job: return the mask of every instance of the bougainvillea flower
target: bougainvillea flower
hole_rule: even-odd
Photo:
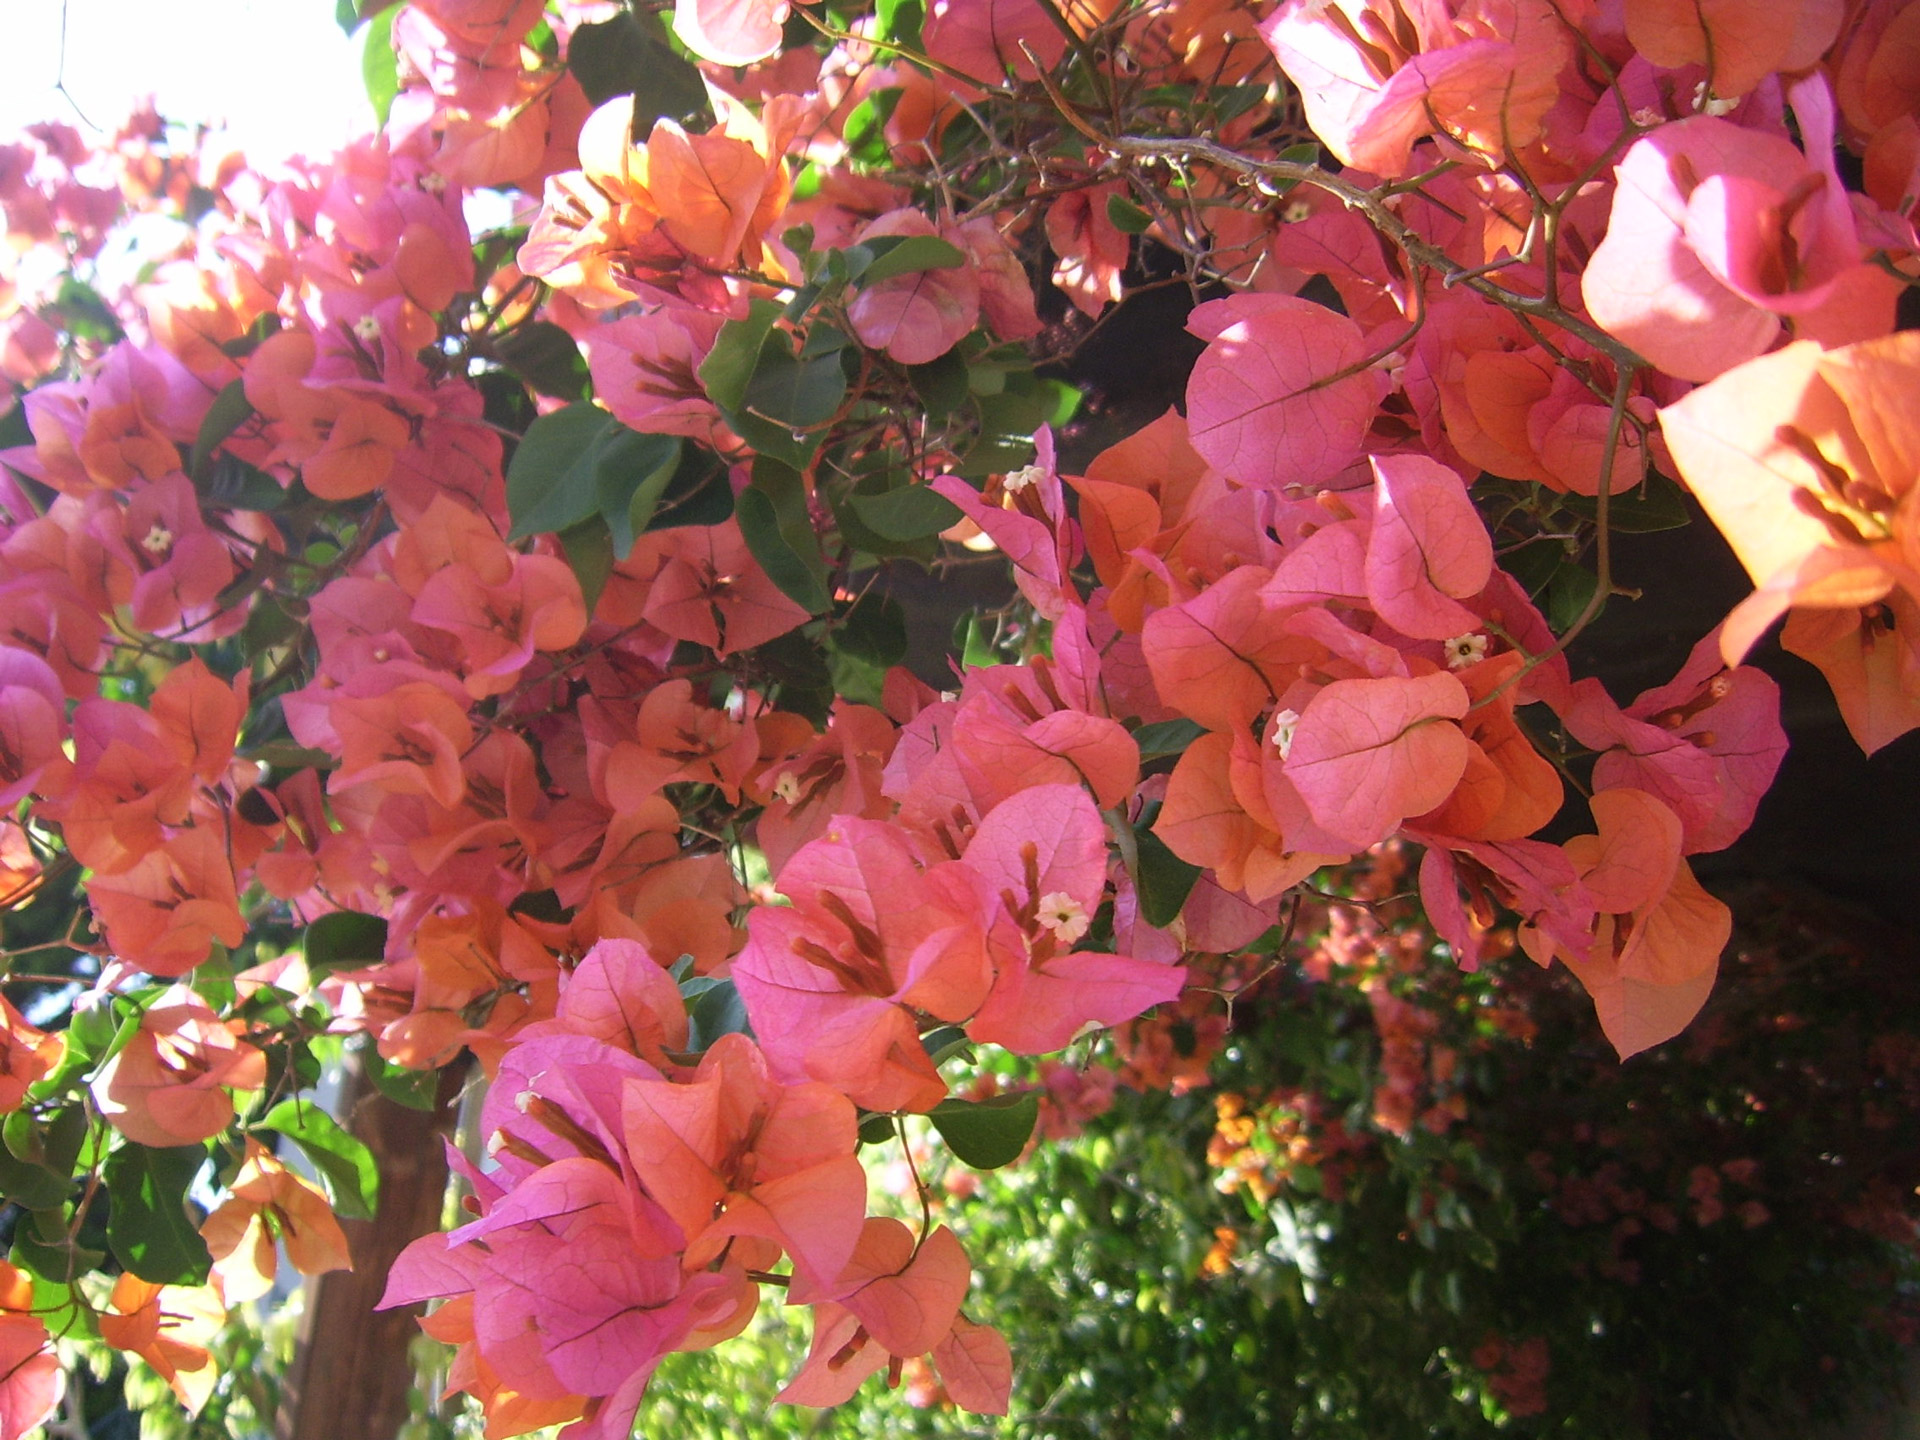
[[[1779,687],[1771,678],[1750,666],[1726,667],[1717,632],[1702,639],[1674,681],[1643,694],[1622,711],[1593,679],[1574,686],[1575,704],[1563,717],[1571,735],[1600,753],[1592,776],[1595,791],[1621,787],[1638,789],[1661,798],[1683,823],[1685,854],[1721,850],[1746,831],[1787,750],[1787,738],[1779,720]]]
[[[1317,692],[1300,715],[1284,767],[1317,823],[1329,833],[1351,841],[1356,848],[1372,844],[1390,834],[1408,815],[1423,814],[1448,797],[1465,772],[1470,747],[1458,724],[1470,704],[1466,689],[1451,674],[1437,673],[1419,677],[1337,680]]]
[[[1122,297],[1122,275],[1130,255],[1130,238],[1113,224],[1107,209],[1109,197],[1125,195],[1125,187],[1116,181],[1067,191],[1048,207],[1044,224],[1048,242],[1057,259],[1052,278],[1056,287],[1066,294],[1083,314],[1097,318],[1104,308]]]
[[[71,787],[47,813],[61,821],[68,845],[77,858],[101,875],[123,872],[158,849],[165,827],[180,825],[187,819],[193,776],[175,757],[157,718],[143,708],[126,702],[91,699],[82,702],[73,713],[74,769]]]
[[[1551,948],[1592,996],[1602,1028],[1623,1059],[1672,1037],[1693,1019],[1711,991],[1721,952],[1731,935],[1731,911],[1701,888],[1680,853],[1682,831],[1678,819],[1657,799],[1638,790],[1617,789],[1596,793],[1591,803],[1599,834],[1568,841],[1566,852],[1582,872],[1581,887],[1599,911],[1590,942],[1582,946],[1553,945],[1523,927],[1522,940],[1539,960]]]
[[[1358,459],[1377,404],[1388,388],[1385,376],[1367,364],[1372,356],[1358,324],[1330,309],[1290,295],[1247,294],[1204,303],[1189,314],[1188,329],[1208,343],[1187,384],[1189,442],[1202,457],[1240,483],[1265,489],[1319,486]]]
[[[1804,341],[1751,362],[1661,411],[1663,431],[1680,472],[1760,588],[1732,612],[1721,634],[1722,654],[1736,664],[1768,625],[1791,605],[1836,613],[1820,618],[1821,631],[1797,630],[1796,641],[1821,660],[1855,739],[1870,753],[1920,722],[1911,676],[1920,662],[1920,640],[1891,618],[1920,596],[1920,431],[1910,399],[1920,370],[1920,337],[1907,332],[1830,352]]]
[[[560,1031],[589,1035],[656,1065],[665,1064],[667,1050],[682,1051],[689,1035],[685,1004],[666,968],[654,958],[648,947],[633,939],[609,938],[597,942],[581,959],[562,986],[555,1018],[524,1027],[517,1034],[522,1042]]]
[[[1393,179],[1405,170],[1413,141],[1430,134],[1444,135],[1498,164],[1515,148],[1531,144],[1559,94],[1558,77],[1571,49],[1570,24],[1548,0],[1468,0],[1463,5],[1414,0],[1286,0],[1259,29],[1301,96],[1310,128],[1344,164]]]
[[[806,1363],[775,1399],[813,1406],[832,1406],[850,1398],[863,1380],[895,1361],[927,1353],[951,1332],[967,1292],[971,1269],[959,1242],[945,1226],[935,1230],[916,1245],[910,1230],[897,1219],[875,1217],[867,1219],[851,1262],[832,1286],[796,1285],[789,1290],[789,1302],[815,1305],[815,1333]]]
[[[750,553],[735,519],[718,525],[682,527],[662,531],[654,542],[663,558],[648,595],[644,613],[647,620],[671,637],[704,645],[723,656],[760,645],[807,622],[808,612],[778,589]]]
[[[1713,95],[1729,99],[1745,95],[1765,76],[1777,70],[1799,69],[1817,62],[1840,24],[1840,7],[1790,0],[1777,4],[1755,5],[1743,0],[1626,0],[1624,11],[1626,36],[1640,56],[1655,66],[1672,69],[1695,64],[1709,67],[1707,83]],[[1810,27],[1815,33],[1803,36],[1801,32]]]
[[[21,1440],[51,1418],[66,1393],[66,1375],[42,1321],[36,1315],[0,1311],[0,1440]]]
[[[805,746],[768,762],[753,783],[766,796],[756,831],[771,874],[776,878],[792,854],[823,832],[834,814],[853,814],[872,819],[886,819],[893,808],[882,791],[883,770],[894,749],[899,732],[885,714],[869,706],[836,702],[824,733],[816,737],[807,724]]]
[[[709,355],[726,317],[684,303],[666,303],[592,328],[580,337],[594,382],[595,396],[619,421],[640,432],[689,436],[712,445],[721,431],[721,416],[698,378],[698,368]]]
[[[63,782],[67,772],[63,748],[66,738],[65,699],[57,674],[36,653],[14,646],[0,646],[0,809],[11,811],[23,797],[40,786],[50,766]],[[60,782],[49,779],[46,789],[65,788]]]
[[[434,684],[408,680],[372,694],[340,694],[331,704],[332,721],[341,741],[342,762],[328,782],[330,794],[359,785],[374,785],[396,794],[423,794],[448,808],[458,803],[466,787],[461,757],[472,743],[474,734],[465,709]]]
[[[448,565],[435,572],[419,590],[410,616],[417,624],[445,632],[459,642],[467,690],[478,699],[511,689],[536,651],[560,651],[575,643],[586,628],[587,617],[578,581],[565,561],[542,555],[515,555],[508,581],[491,585],[464,564]]]
[[[1276,610],[1267,604],[1262,593],[1272,574],[1258,566],[1243,566],[1200,592],[1192,600],[1166,606],[1148,617],[1142,631],[1142,648],[1158,690],[1177,710],[1210,729],[1224,732],[1247,726],[1297,677],[1301,666],[1321,661],[1327,652],[1320,640],[1276,623]]]
[[[1038,785],[1017,792],[984,817],[962,856],[990,910],[989,947],[995,970],[992,991],[969,1027],[971,1037],[1022,1053],[1041,1054],[1064,1048],[1083,1026],[1118,1026],[1157,1004],[1175,999],[1186,982],[1186,969],[1128,957],[1073,949],[1088,931],[1105,893],[1107,827],[1086,792],[1077,785]]]
[[[1663,126],[1635,143],[1620,163],[1608,233],[1582,274],[1582,295],[1595,321],[1659,368],[1682,379],[1705,381],[1766,351],[1781,333],[1783,314],[1823,335],[1835,329],[1856,340],[1889,328],[1891,296],[1873,314],[1826,316],[1822,307],[1880,303],[1840,283],[1863,263],[1851,207],[1833,162],[1831,98],[1818,75],[1795,85],[1792,94],[1807,146],[1804,153],[1783,138],[1705,115]]]
[[[1479,618],[1457,602],[1480,593],[1493,573],[1492,541],[1456,471],[1420,455],[1371,458],[1375,484],[1373,523],[1366,554],[1366,596],[1377,615],[1410,638],[1437,640],[1475,629]]]
[[[969,264],[927,269],[892,276],[862,288],[847,311],[855,334],[862,344],[885,353],[902,364],[929,363],[947,352],[975,327],[980,309],[980,286]],[[916,209],[900,209],[881,216],[860,230],[855,243],[891,236],[938,236],[939,229]]]
[[[984,999],[992,977],[970,882],[938,865],[923,873],[905,836],[891,825],[839,816],[824,836],[798,851],[782,872],[780,884],[792,905],[756,908],[748,919],[749,942],[733,963],[733,974],[761,1044],[779,1075],[826,1081],[868,1109],[926,1111],[946,1096],[946,1085],[919,1042],[916,1011],[950,1022],[967,1019]]]
[[[786,0],[677,0],[673,23],[674,33],[695,55],[718,64],[732,66],[749,65],[780,52],[784,22],[790,10]]]
[[[183,984],[176,984],[159,996],[147,1008],[135,1033],[95,1076],[91,1089],[100,1113],[129,1140],[161,1148],[195,1144],[225,1130],[235,1114],[227,1089],[256,1090],[266,1082],[266,1059],[260,1050],[238,1038],[239,1023],[221,1021],[201,997]]]
[[[25,1099],[27,1087],[53,1071],[64,1053],[66,1043],[62,1035],[45,1033],[28,1022],[9,1001],[0,995],[0,1114],[18,1109]]]
[[[247,1156],[230,1187],[230,1198],[211,1213],[199,1228],[214,1260],[212,1274],[225,1304],[232,1305],[261,1297],[271,1291],[277,1268],[277,1245],[284,1245],[289,1261],[299,1273],[307,1275],[352,1268],[346,1239],[324,1195],[310,1182],[292,1172],[256,1141],[249,1140]]]
[[[138,1355],[160,1375],[183,1405],[196,1413],[206,1402],[219,1378],[209,1348],[226,1319],[226,1310],[213,1286],[158,1286],[126,1272],[116,1282],[110,1298],[112,1312],[99,1314],[101,1337],[114,1346]]]
[[[1564,784],[1557,768],[1537,751],[1514,717],[1519,687],[1508,683],[1524,663],[1520,652],[1510,651],[1465,668],[1458,676],[1475,703],[1460,723],[1470,744],[1466,771],[1442,807],[1410,822],[1420,828],[1465,839],[1491,843],[1520,840],[1543,828],[1558,813],[1564,798]]]
[[[686,1237],[685,1267],[700,1270],[738,1237],[757,1237],[774,1242],[793,1257],[796,1267],[823,1283],[839,1276],[853,1256],[866,1210],[866,1175],[856,1156],[858,1118],[850,1100],[818,1082],[784,1086],[773,1078],[758,1047],[744,1035],[729,1034],[714,1042],[688,1083],[630,1083],[624,1090],[625,1147],[636,1176],[679,1224]]]
[[[928,57],[986,86],[997,86],[1009,71],[1021,81],[1034,81],[1042,69],[1051,70],[1065,53],[1067,41],[1038,0],[933,0],[923,23],[923,41]]]
[[[1225,890],[1240,892],[1256,904],[1277,896],[1324,865],[1344,859],[1348,852],[1339,846],[1329,853],[1316,852],[1283,832],[1261,787],[1246,786],[1243,778],[1249,770],[1258,775],[1261,765],[1235,753],[1242,748],[1240,736],[1214,732],[1198,737],[1187,748],[1174,769],[1154,831],[1177,856],[1191,864],[1203,866]]]
[[[1044,618],[1057,621],[1076,599],[1067,576],[1082,554],[1077,529],[1067,510],[1050,427],[1044,427],[1033,436],[1037,457],[1032,465],[990,479],[982,491],[957,475],[939,475],[929,486],[954,504],[997,545],[1014,565],[1016,584]]]
[[[196,825],[175,831],[127,871],[93,878],[88,891],[90,904],[114,951],[126,960],[162,977],[177,977],[208,959],[215,943],[236,948],[246,937],[246,923],[239,909],[232,856],[222,834],[212,825]]]

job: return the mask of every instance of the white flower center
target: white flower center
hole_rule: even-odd
[[[801,797],[799,779],[795,773],[789,770],[781,773],[774,784],[773,795],[789,805],[797,805]]]
[[[1300,717],[1299,713],[1289,708],[1276,712],[1270,723],[1267,739],[1284,762],[1289,756]]]
[[[1051,892],[1038,898],[1036,920],[1039,925],[1053,934],[1060,943],[1071,946],[1086,934],[1090,926],[1090,917],[1082,905],[1064,892]]]
[[[1037,465],[1027,465],[1005,475],[1003,482],[1003,490],[1005,494],[1014,495],[1022,492],[1045,479],[1047,471]]]
[[[369,314],[360,317],[353,322],[352,329],[355,336],[364,344],[371,344],[378,341],[382,333],[381,324],[376,316]]]
[[[1488,637],[1475,633],[1468,633],[1443,641],[1443,648],[1450,670],[1459,670],[1470,667],[1485,658],[1488,648]]]
[[[145,537],[140,542],[141,547],[157,560],[169,554],[175,538],[172,532],[161,522],[156,519]]]

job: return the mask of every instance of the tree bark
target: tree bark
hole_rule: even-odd
[[[409,1416],[408,1393],[414,1379],[409,1352],[421,1307],[375,1312],[393,1261],[408,1242],[439,1227],[448,1172],[442,1141],[452,1133],[465,1066],[457,1063],[442,1071],[436,1108],[432,1113],[406,1108],[380,1095],[356,1064],[346,1080],[341,1107],[348,1129],[370,1148],[381,1174],[377,1216],[371,1221],[342,1220],[355,1269],[328,1273],[309,1282],[310,1295],[276,1420],[276,1440],[393,1440]]]

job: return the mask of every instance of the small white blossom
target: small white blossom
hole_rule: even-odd
[[[1698,113],[1718,117],[1723,116],[1738,108],[1741,102],[1740,97],[1728,98],[1710,95],[1707,82],[1703,80],[1696,86],[1693,96],[1693,109]]]
[[[1636,127],[1649,129],[1657,127],[1665,123],[1665,116],[1652,107],[1642,107],[1630,112],[1630,119]]]
[[[356,338],[364,344],[373,344],[380,339],[382,332],[381,324],[377,317],[371,314],[360,316],[352,324],[352,330]]]
[[[1301,717],[1298,712],[1288,708],[1276,712],[1271,721],[1268,732],[1268,740],[1283,761],[1289,757],[1296,730]]]
[[[1288,203],[1282,211],[1282,220],[1287,223],[1300,223],[1311,217],[1313,210],[1310,200],[1299,198]]]
[[[446,177],[438,172],[428,171],[419,176],[417,183],[419,189],[429,194],[438,195],[444,193],[447,186]]]
[[[1087,934],[1091,921],[1089,915],[1082,905],[1064,892],[1051,892],[1039,898],[1036,919],[1040,926],[1053,934],[1062,945],[1071,945]]]
[[[801,797],[800,783],[797,775],[792,770],[786,770],[779,775],[773,787],[773,795],[789,805],[797,805]]]
[[[1005,475],[1003,481],[1003,489],[1006,494],[1012,495],[1020,493],[1045,479],[1047,471],[1038,465],[1027,465]]]
[[[171,550],[175,537],[160,521],[156,520],[145,537],[140,542],[141,547],[156,559],[164,558]]]
[[[1449,669],[1458,670],[1468,668],[1485,658],[1488,648],[1488,640],[1486,636],[1475,633],[1467,633],[1443,641],[1443,651],[1446,655]]]

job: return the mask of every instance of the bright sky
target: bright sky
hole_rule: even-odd
[[[7,77],[0,89],[0,140],[37,119],[63,119],[92,135],[59,91],[62,11],[66,14],[65,86],[88,121],[110,132],[138,99],[153,93],[164,117],[184,121],[227,121],[242,148],[262,162],[300,151],[325,154],[354,133],[371,129],[372,117],[360,80],[360,41],[345,37],[333,20],[334,0],[0,0],[0,32],[7,35]]]

